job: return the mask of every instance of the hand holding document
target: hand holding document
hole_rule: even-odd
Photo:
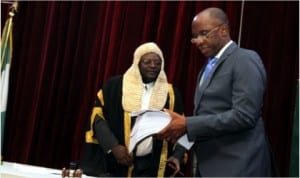
[[[171,120],[170,116],[165,112],[156,110],[143,110],[145,111],[136,112],[131,114],[131,116],[137,116],[136,119],[134,127],[133,127],[131,132],[130,139],[129,152],[131,153],[134,149],[137,144],[144,139],[149,136],[153,135],[157,133],[167,126]],[[179,138],[178,143],[180,144],[187,149],[190,149],[193,144],[193,142],[189,142],[186,134]]]

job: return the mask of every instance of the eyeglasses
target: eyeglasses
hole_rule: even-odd
[[[191,40],[192,43],[195,43],[196,41],[197,40],[201,38],[201,39],[203,38],[208,39],[213,32],[220,28],[223,24],[219,24],[221,25],[218,25],[210,30],[204,30],[199,32],[196,36],[197,37],[193,37]]]
[[[150,65],[154,64],[156,66],[160,66],[162,63],[161,59],[151,59],[145,58],[147,59],[141,59],[140,62],[144,65]]]

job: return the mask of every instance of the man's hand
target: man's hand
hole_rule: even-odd
[[[112,152],[118,163],[124,165],[129,166],[133,163],[133,159],[131,155],[128,152],[127,148],[125,146],[121,145],[117,145],[112,148]]]
[[[167,109],[164,109],[164,111],[168,113],[172,119],[168,125],[156,135],[158,137],[156,138],[165,139],[168,141],[172,141],[170,142],[175,143],[178,139],[180,137],[186,132],[186,118],[183,116],[179,114],[174,112]]]
[[[184,175],[180,170],[180,163],[178,159],[174,157],[171,156],[167,161],[167,165],[173,169],[174,171],[174,173],[169,177],[174,177],[177,175],[175,174],[180,174],[181,176],[185,176]]]

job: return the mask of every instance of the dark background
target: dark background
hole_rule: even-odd
[[[55,168],[59,169],[80,158],[85,132],[85,126],[89,119],[93,103],[97,92],[108,78],[117,74],[123,74],[132,63],[134,50],[142,43],[148,41],[154,41],[161,47],[165,58],[165,70],[168,76],[168,80],[180,89],[185,103],[185,115],[191,115],[193,108],[193,99],[196,76],[206,60],[190,42],[192,17],[202,9],[212,6],[220,7],[227,13],[230,21],[232,39],[237,42],[241,33],[240,43],[241,47],[249,48],[257,51],[261,56],[267,72],[268,81],[263,110],[265,125],[276,160],[278,164],[281,176],[289,176],[293,122],[297,87],[299,59],[299,1],[293,1],[243,1],[101,1],[21,1],[19,5],[19,9],[14,18],[14,47],[11,71],[7,111],[2,155],[4,161],[18,162]],[[6,19],[9,5],[1,3],[1,30]],[[242,17],[242,27],[240,32],[240,25]]]

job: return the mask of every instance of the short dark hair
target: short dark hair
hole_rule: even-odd
[[[223,23],[221,24],[225,24],[229,25],[229,23],[228,18],[226,14],[222,9],[214,7],[206,9],[212,17],[217,19],[221,21]]]

